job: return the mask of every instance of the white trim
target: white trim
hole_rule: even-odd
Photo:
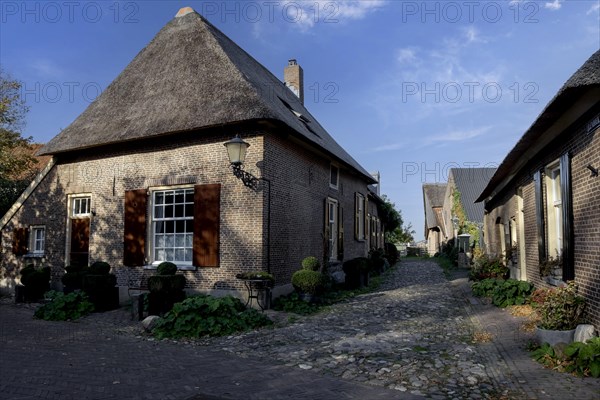
[[[3,229],[21,207],[54,166],[56,162],[53,156],[44,169],[40,171],[25,190],[6,213],[0,221],[0,229]]]

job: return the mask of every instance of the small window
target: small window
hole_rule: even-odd
[[[91,197],[74,197],[72,205],[72,217],[82,217],[89,216],[91,211]]]
[[[45,226],[35,226],[31,228],[31,241],[30,248],[33,255],[43,255],[45,250]]]
[[[330,187],[334,189],[338,189],[339,179],[339,168],[331,163],[330,170]]]

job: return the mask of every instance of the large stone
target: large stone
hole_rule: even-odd
[[[161,317],[154,315],[152,315],[147,317],[142,321],[142,325],[146,331],[151,332],[154,328],[155,327],[157,322],[160,318]]]
[[[588,324],[581,324],[579,325],[578,325],[575,331],[574,337],[574,341],[577,342],[585,342],[595,336],[595,330],[594,325]]]
[[[345,273],[342,271],[338,271],[331,274],[331,276],[335,283],[336,283],[340,284],[345,282]]]

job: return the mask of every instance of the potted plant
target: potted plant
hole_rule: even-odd
[[[308,269],[302,269],[295,272],[292,276],[292,285],[299,294],[299,297],[306,302],[315,302],[318,300],[318,296],[324,291],[326,281],[323,275],[319,271],[315,271]]]
[[[49,291],[49,284],[51,276],[51,271],[49,267],[42,267],[37,270],[33,264],[29,264],[20,271],[21,277],[21,285],[17,286],[16,291],[16,302],[34,302],[43,298],[45,292]]]
[[[540,343],[548,343],[553,346],[559,343],[572,343],[576,327],[581,321],[585,305],[585,299],[577,294],[577,287],[573,280],[563,286],[550,289],[538,289],[532,295],[532,304],[540,318],[536,335]]]
[[[157,268],[157,275],[151,276],[148,280],[148,288],[150,292],[148,296],[148,310],[150,315],[163,315],[172,309],[174,304],[183,301],[186,297],[184,289],[186,282],[185,276],[177,274],[177,265],[166,261],[159,264]]]

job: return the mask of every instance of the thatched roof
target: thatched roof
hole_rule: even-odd
[[[549,103],[531,126],[508,154],[500,165],[488,184],[483,191],[475,201],[479,202],[485,200],[491,195],[500,191],[502,182],[522,168],[525,152],[532,147],[560,117],[583,93],[592,88],[600,87],[600,50],[598,50],[572,75]]]
[[[111,144],[247,121],[266,120],[278,121],[286,125],[302,138],[353,168],[365,177],[368,183],[373,183],[373,179],[325,130],[287,87],[263,66],[199,14],[190,9],[182,9],[178,15],[168,23],[86,110],[71,124],[56,136],[41,150],[41,154],[56,154]]]
[[[433,184],[423,184],[422,188],[423,192],[424,209],[425,217],[425,232],[426,236],[429,229],[438,227],[443,232],[445,231],[443,225],[441,210],[443,206],[447,184],[443,183],[435,183]]]

